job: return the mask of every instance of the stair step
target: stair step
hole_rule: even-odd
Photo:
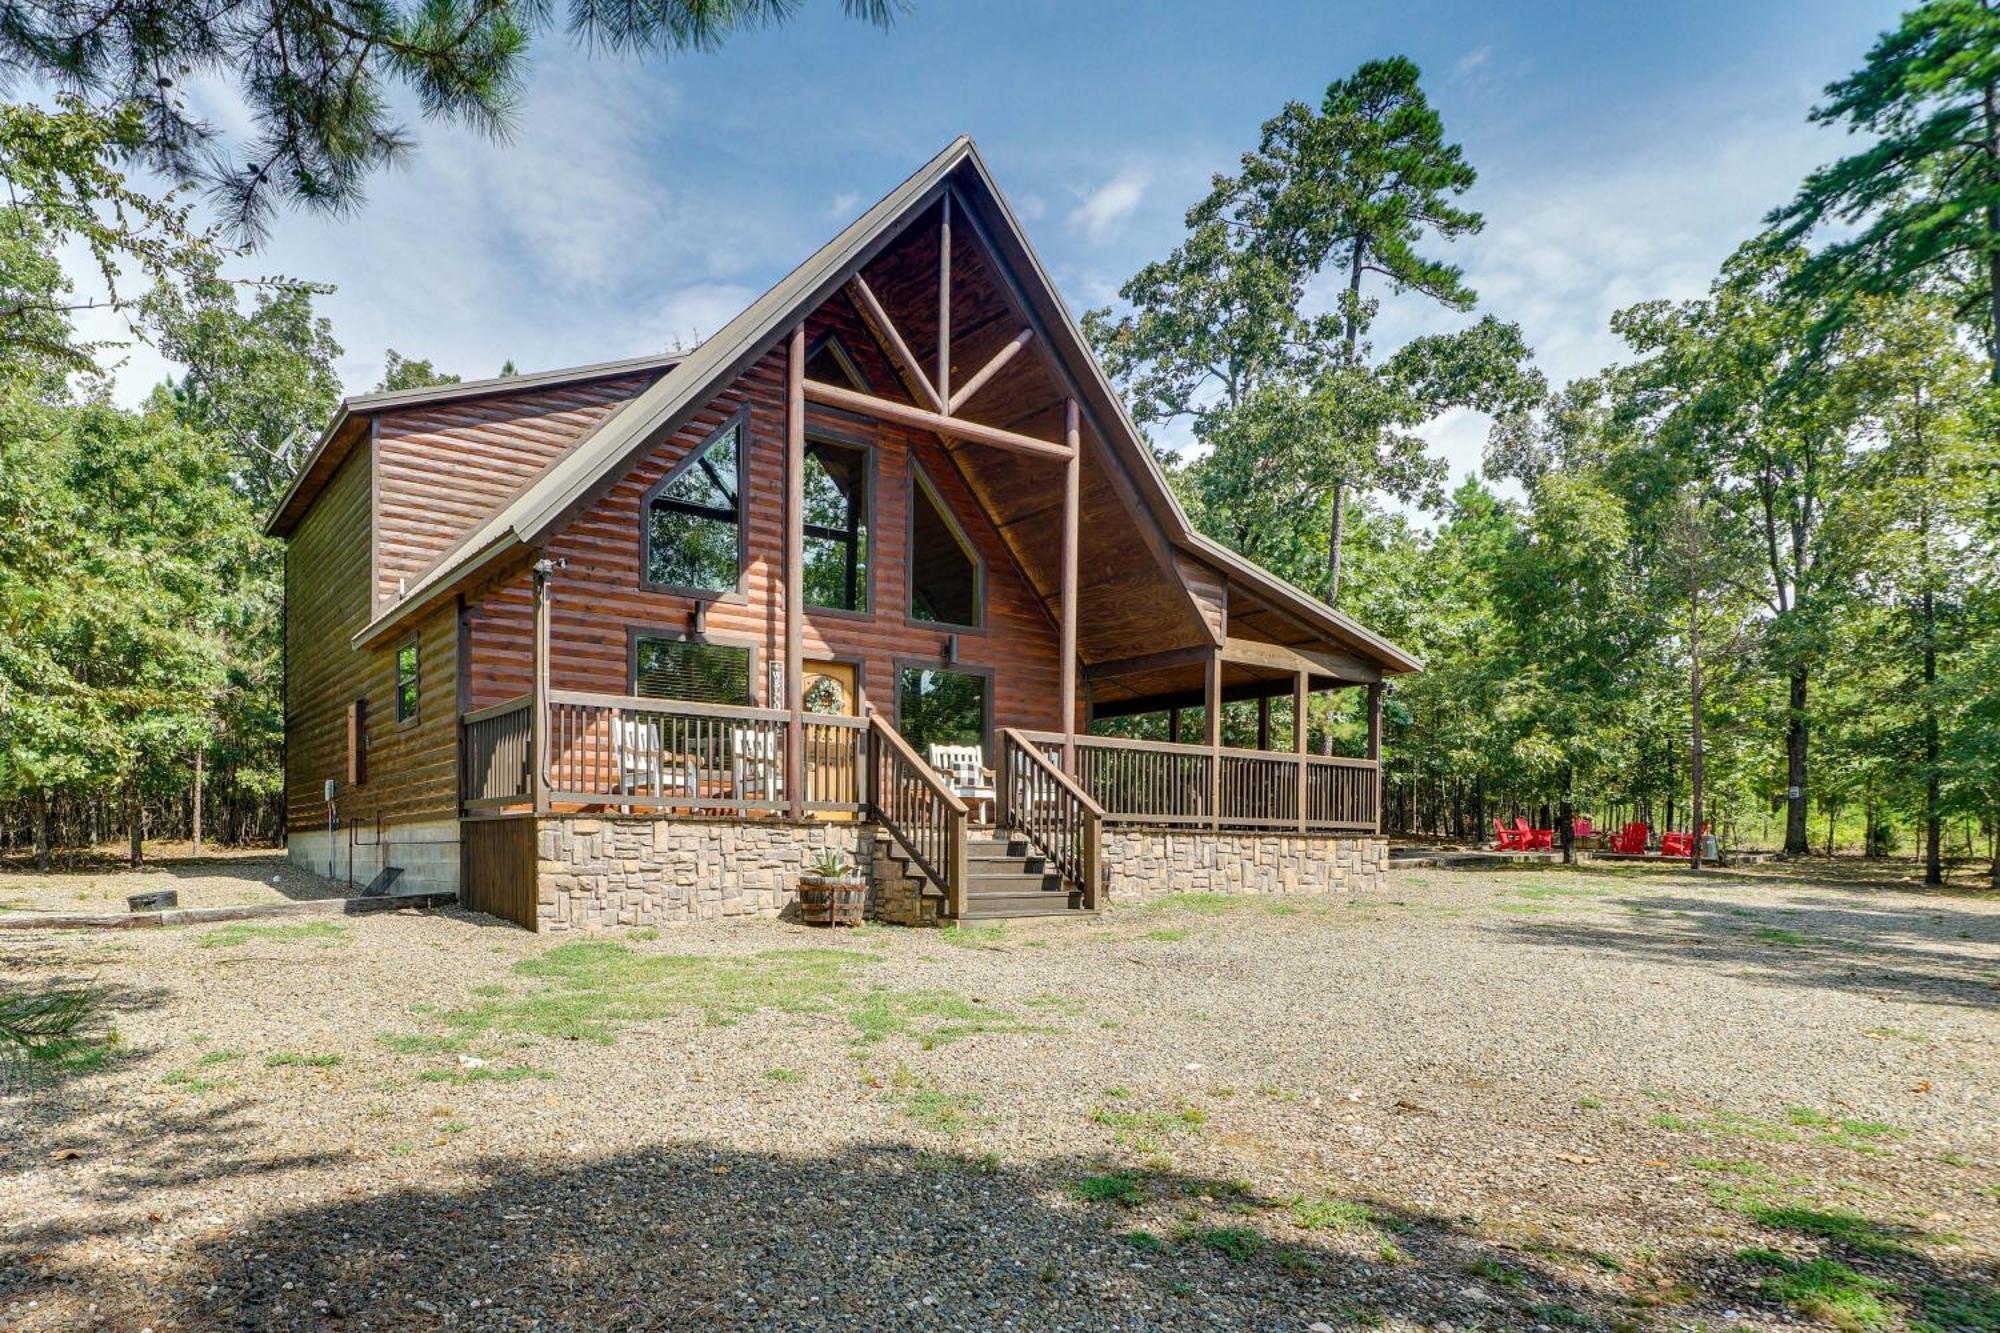
[[[1055,875],[1018,873],[1009,874],[976,872],[967,878],[967,890],[969,894],[1055,892],[1061,891],[1061,878]]]
[[[1075,895],[1035,892],[1022,894],[992,894],[968,899],[965,910],[958,919],[972,920],[1002,917],[1081,914],[1080,908],[1072,903]]]

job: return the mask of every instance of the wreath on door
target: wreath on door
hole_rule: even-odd
[[[805,712],[824,715],[844,715],[848,713],[848,695],[844,686],[838,681],[826,675],[815,674],[810,677],[803,693],[803,707]]]

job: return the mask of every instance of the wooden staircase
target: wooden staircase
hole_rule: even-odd
[[[877,892],[918,893],[918,920],[941,918],[967,920],[1094,913],[1097,908],[1102,809],[1015,729],[1000,730],[999,825],[975,828],[966,804],[880,715],[869,716],[867,814],[877,826]]]

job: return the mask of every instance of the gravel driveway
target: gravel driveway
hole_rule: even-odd
[[[588,938],[538,937],[462,912],[84,935],[0,936],[0,982],[95,979],[119,1039],[104,1060],[0,1106],[0,1326],[132,1328],[1275,1328],[2000,1328],[2000,902],[1813,881],[1781,868],[1733,875],[1541,867],[1503,872],[1397,871],[1386,894],[1362,901],[1190,898],[1105,916],[954,932],[871,929],[839,936],[766,920]]]

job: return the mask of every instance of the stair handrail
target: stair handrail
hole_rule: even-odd
[[[1085,910],[1098,908],[1104,808],[1074,780],[1049,760],[1026,734],[1015,728],[1001,728],[1001,826],[1017,832],[1044,854],[1062,877],[1078,885]]]
[[[892,835],[914,862],[944,889],[947,913],[956,919],[963,916],[969,872],[968,851],[969,809],[947,783],[879,713],[871,712],[868,719],[870,791],[869,803],[876,822]]]

